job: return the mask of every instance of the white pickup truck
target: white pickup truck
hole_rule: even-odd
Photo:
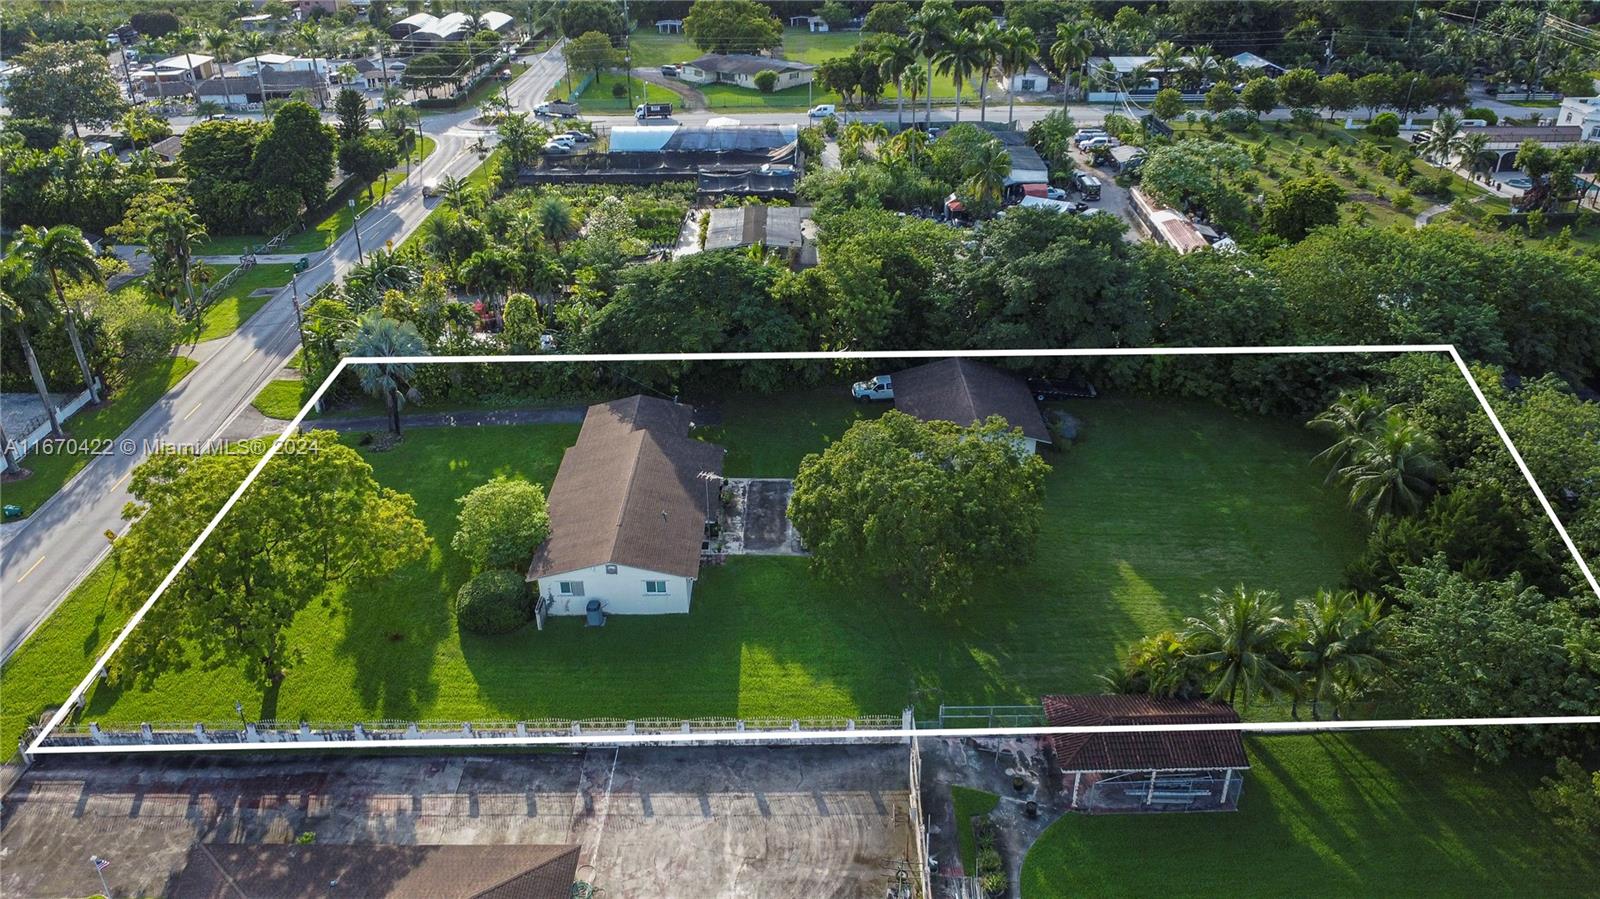
[[[894,399],[891,375],[877,375],[868,380],[857,382],[852,385],[852,396],[859,401],[865,401],[878,400],[885,401]]]

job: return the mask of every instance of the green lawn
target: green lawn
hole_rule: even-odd
[[[589,83],[578,97],[581,108],[585,114],[594,114],[627,112],[633,109],[626,94],[621,97],[612,96],[613,86],[626,83],[622,72],[605,72]],[[682,108],[682,100],[678,95],[664,87],[636,78],[632,80],[633,104],[671,102],[675,110]]]
[[[294,267],[290,264],[258,264],[243,274],[213,301],[194,325],[189,339],[200,341],[215,339],[231,334],[259,310],[271,298],[270,294],[251,296],[255,291],[265,288],[278,288],[288,284]]]
[[[1535,773],[1514,767],[1475,769],[1469,760],[1439,750],[1421,757],[1407,745],[1408,734],[1372,734],[1250,737],[1251,763],[1238,813],[1068,816],[1052,825],[1027,855],[1020,883],[1025,899],[1090,896],[1592,896],[1600,877],[1600,854],[1556,830],[1530,803],[1529,790],[1538,783]]]
[[[951,786],[954,819],[957,832],[960,859],[963,869],[970,875],[976,871],[976,838],[971,819],[975,816],[987,815],[998,805],[999,796],[989,792],[961,786]]]
[[[23,459],[23,465],[34,473],[26,480],[0,485],[0,497],[4,503],[20,505],[26,515],[30,515],[61,488],[69,479],[89,463],[93,451],[116,438],[196,366],[196,362],[178,355],[137,371],[101,408],[84,411],[62,424],[77,452],[46,453],[38,450]]]
[[[311,253],[320,251],[332,245],[349,227],[355,213],[363,213],[405,179],[408,168],[405,160],[389,171],[386,178],[379,178],[373,185],[371,198],[364,189],[353,193],[358,205],[353,212],[346,202],[352,195],[347,191],[343,197],[335,198],[339,204],[314,226],[290,236],[273,252],[277,254]],[[241,255],[266,243],[271,235],[252,234],[215,236],[196,249],[196,255]],[[421,159],[425,160],[436,149],[436,143],[431,137],[423,136],[420,141]],[[415,146],[412,151],[413,164],[419,161]]]
[[[307,655],[270,700],[233,670],[168,674],[151,691],[98,689],[85,718],[106,723],[199,718],[226,722],[238,698],[253,716],[323,720],[497,720],[542,717],[812,716],[895,713],[908,703],[1023,702],[1049,691],[1092,691],[1120,645],[1200,609],[1200,593],[1241,581],[1299,596],[1335,582],[1360,543],[1359,529],[1309,463],[1316,443],[1296,424],[1240,416],[1203,404],[1105,398],[1069,406],[1086,423],[1083,441],[1055,461],[1047,488],[1048,516],[1035,563],[991,580],[968,606],[943,618],[881,599],[871,585],[841,589],[812,579],[805,559],[739,558],[703,572],[690,615],[612,619],[604,630],[586,629],[574,618],[487,639],[456,632],[449,604],[467,570],[449,546],[459,497],[498,473],[517,474],[547,485],[577,429],[572,425],[477,428],[468,442],[449,429],[412,429],[398,449],[368,456],[381,482],[412,494],[436,546],[429,558],[378,584],[350,588],[347,612],[312,606],[293,625],[293,639]],[[807,424],[764,430],[758,422],[722,426],[721,438],[750,434],[728,469],[783,475],[804,446],[817,448],[858,409],[841,396]]]
[[[267,384],[252,401],[253,407],[269,418],[287,421],[293,419],[303,404],[302,396],[304,383],[301,379],[275,379]]]
[[[812,390],[772,396],[734,394],[721,401],[711,398],[685,400],[698,406],[715,406],[722,424],[702,430],[702,438],[729,448],[723,470],[729,477],[793,477],[805,455],[825,449],[829,440],[844,432],[855,420],[877,417],[890,407],[884,403],[857,403],[850,401],[847,383]]]

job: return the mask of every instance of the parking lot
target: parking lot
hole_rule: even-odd
[[[0,894],[8,896],[83,896],[101,892],[90,855],[111,860],[105,874],[115,896],[164,895],[195,843],[286,843],[310,831],[318,844],[577,844],[581,863],[595,866],[592,881],[612,896],[735,896],[881,897],[909,852],[907,746],[597,748],[579,752],[431,757],[283,757],[278,761],[243,760],[197,754],[148,759],[54,763],[34,767],[7,797],[0,825]]]

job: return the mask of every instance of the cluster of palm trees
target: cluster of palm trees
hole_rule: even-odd
[[[1246,708],[1254,698],[1291,698],[1291,714],[1298,719],[1301,703],[1309,703],[1313,717],[1320,720],[1326,707],[1337,719],[1347,704],[1381,682],[1394,660],[1391,622],[1374,596],[1348,591],[1321,591],[1294,604],[1291,614],[1286,615],[1277,595],[1267,590],[1248,590],[1242,585],[1231,590],[1215,589],[1204,614],[1186,619],[1183,629],[1148,636],[1127,649],[1121,662],[1101,679],[1116,692],[1208,699]]]
[[[1329,465],[1329,480],[1340,482],[1348,489],[1350,504],[1375,519],[1385,516],[1415,514],[1427,504],[1447,470],[1437,459],[1438,447],[1431,434],[1408,419],[1401,407],[1386,405],[1380,397],[1366,389],[1344,393],[1326,410],[1310,421],[1308,426],[1332,438],[1332,444],[1316,457]]]
[[[78,228],[66,224],[47,228],[23,226],[0,264],[0,315],[6,328],[16,333],[34,386],[44,406],[53,438],[64,435],[31,341],[32,326],[52,323],[58,316],[63,323],[92,403],[101,401],[101,391],[90,367],[83,337],[86,311],[70,299],[65,288],[79,282],[102,283],[102,274],[93,251]],[[16,475],[20,470],[6,435],[0,430],[0,443],[5,445],[5,473]]]
[[[911,18],[909,36],[887,35],[877,39],[871,54],[882,78],[896,86],[897,124],[904,125],[903,110],[908,94],[914,107],[920,94],[926,101],[926,121],[931,121],[934,74],[949,75],[955,89],[956,121],[960,121],[962,92],[969,85],[977,87],[981,120],[987,120],[988,76],[997,70],[1009,79],[1024,71],[1041,58],[1041,44],[1032,28],[1014,25],[1002,27],[991,18],[966,28],[951,8],[929,3]],[[1077,77],[1094,47],[1086,29],[1078,23],[1060,23],[1046,57],[1064,79]],[[1014,122],[1014,91],[1008,91],[1008,121]]]
[[[1498,154],[1488,151],[1489,136],[1481,132],[1467,133],[1462,126],[1460,117],[1452,111],[1441,111],[1432,128],[1424,133],[1424,140],[1416,149],[1426,159],[1437,165],[1447,168],[1457,163],[1466,167],[1472,175],[1488,177],[1498,159]]]

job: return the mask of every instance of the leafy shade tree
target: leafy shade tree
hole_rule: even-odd
[[[341,141],[338,154],[340,168],[365,184],[368,197],[372,198],[374,184],[380,177],[385,178],[383,187],[387,188],[387,177],[389,170],[398,165],[400,158],[399,148],[391,138],[384,134],[364,133],[350,141]]]
[[[1301,240],[1315,228],[1339,223],[1339,206],[1347,196],[1344,188],[1326,176],[1317,175],[1285,180],[1279,192],[1268,199],[1262,210],[1263,225],[1268,232],[1292,242]]]
[[[1590,772],[1572,758],[1557,759],[1555,776],[1542,778],[1542,786],[1533,793],[1534,803],[1557,824],[1581,839],[1593,840],[1600,839],[1600,771]]]
[[[125,112],[119,122],[119,127],[128,138],[134,149],[147,148],[159,141],[171,136],[173,132],[169,121],[141,107],[132,107]]]
[[[910,31],[913,14],[912,8],[908,3],[889,0],[889,2],[875,2],[867,12],[862,25],[862,31],[867,33],[886,34],[904,36]]]
[[[451,542],[452,548],[468,560],[475,572],[492,569],[524,570],[531,559],[534,551],[549,534],[548,504],[542,487],[524,480],[499,476],[472,490],[459,500],[458,528]]]
[[[1286,72],[1276,79],[1276,86],[1284,103],[1294,109],[1313,109],[1321,105],[1321,97],[1319,80],[1316,72],[1308,68],[1296,68]]]
[[[186,131],[178,161],[187,180],[186,191],[196,214],[209,230],[219,234],[256,232],[261,226],[260,208],[263,201],[263,185],[254,177],[253,158],[264,127],[255,121],[223,121],[197,122]]]
[[[77,228],[70,225],[60,225],[47,229],[24,225],[11,251],[47,278],[55,296],[78,365],[92,402],[101,402],[101,393],[89,364],[81,334],[86,313],[68,300],[66,286],[70,283],[84,281],[100,283],[102,278],[94,253]]]
[[[606,34],[599,31],[590,31],[569,40],[562,46],[562,53],[570,71],[591,72],[597,78],[606,70],[621,66],[623,59],[622,54],[613,46],[611,38]]]
[[[521,573],[502,569],[492,569],[479,572],[462,585],[456,596],[455,609],[460,630],[465,633],[488,635],[506,633],[524,625],[529,620],[532,608],[529,586]]]
[[[78,43],[44,43],[32,46],[15,55],[10,61],[15,65],[6,85],[6,98],[9,115],[25,119],[43,119],[71,129],[74,137],[81,137],[80,126],[105,126],[117,121],[127,106],[103,52],[96,41]]]
[[[1325,107],[1334,115],[1347,111],[1355,107],[1360,99],[1355,85],[1345,73],[1335,73],[1321,79],[1318,86],[1318,100],[1321,106]]]
[[[1396,680],[1406,685],[1402,695],[1416,718],[1462,718],[1593,714],[1600,691],[1600,631],[1593,618],[1579,613],[1570,600],[1545,595],[1515,575],[1500,581],[1479,581],[1437,563],[1407,570],[1404,586],[1393,602],[1402,609],[1396,636]],[[1441,735],[1492,762],[1503,761],[1516,751],[1567,751],[1577,734],[1557,728],[1477,727],[1447,730]]]
[[[1200,206],[1214,219],[1229,227],[1244,221],[1247,214],[1244,197],[1234,181],[1251,167],[1251,160],[1248,154],[1236,145],[1188,139],[1172,144],[1153,148],[1141,170],[1141,184],[1144,190],[1159,201],[1180,210]]]
[[[782,46],[782,26],[767,5],[751,0],[696,0],[683,20],[683,31],[700,50],[712,53],[756,53]]]
[[[1270,112],[1279,104],[1279,91],[1276,83],[1272,78],[1258,77],[1247,82],[1239,95],[1240,104],[1257,116]]]
[[[164,672],[182,670],[197,661],[206,670],[240,664],[250,681],[272,690],[301,655],[286,635],[295,615],[315,600],[332,605],[340,595],[331,587],[385,577],[423,555],[430,543],[411,497],[378,485],[370,466],[331,431],[314,431],[296,439],[272,459],[199,547],[146,617],[150,627],[135,629],[108,669],[114,681],[129,679],[148,685]],[[131,608],[153,592],[208,520],[241,483],[257,459],[240,453],[196,454],[171,451],[156,453],[136,469],[129,486],[134,498],[123,515],[134,523],[114,545],[125,588],[116,594]]]
[[[349,87],[344,87],[339,91],[335,101],[335,112],[338,120],[337,131],[340,141],[345,143],[352,142],[367,134],[370,124],[370,118],[365,97],[358,91]]]
[[[1378,111],[1393,104],[1396,87],[1394,78],[1385,73],[1379,72],[1365,75],[1354,82],[1355,94],[1361,105],[1368,109],[1368,118],[1372,118]]]
[[[1184,115],[1185,107],[1181,94],[1176,88],[1165,88],[1157,92],[1152,103],[1152,112],[1159,118],[1165,120],[1174,120]]]
[[[1218,82],[1205,94],[1204,101],[1205,109],[1210,113],[1219,114],[1235,108],[1238,103],[1238,97],[1231,85],[1223,82]]]
[[[559,7],[559,24],[562,34],[570,40],[590,32],[598,32],[610,36],[621,36],[627,33],[628,26],[622,15],[621,6],[613,0],[574,0]]]
[[[1032,556],[1040,527],[1045,463],[1019,446],[1020,434],[998,417],[966,427],[940,421],[926,422],[892,410],[879,419],[859,421],[821,454],[810,454],[802,461],[789,507],[789,516],[814,554],[814,563],[823,573],[845,581],[879,577],[902,596],[928,608],[945,609],[967,601],[980,578],[1026,563]]]
[[[303,212],[315,211],[327,202],[335,161],[335,143],[332,129],[322,123],[316,110],[304,102],[290,101],[277,109],[255,149],[253,164],[256,178],[266,186],[265,203],[274,219],[285,223]]]
[[[1275,695],[1288,687],[1292,677],[1285,667],[1280,644],[1289,625],[1282,617],[1277,595],[1265,590],[1249,591],[1241,584],[1230,592],[1219,588],[1210,595],[1208,611],[1200,616],[1188,618],[1182,636],[1189,653],[1202,668],[1211,684],[1210,698],[1234,705],[1241,700],[1246,709],[1253,697]]]
[[[413,357],[429,355],[427,345],[413,324],[382,317],[380,309],[368,309],[357,319],[354,329],[342,342],[342,349],[347,355],[366,357]],[[400,411],[405,401],[417,402],[422,397],[415,384],[415,366],[409,362],[385,361],[354,365],[362,390],[385,401],[392,435],[401,436]]]

